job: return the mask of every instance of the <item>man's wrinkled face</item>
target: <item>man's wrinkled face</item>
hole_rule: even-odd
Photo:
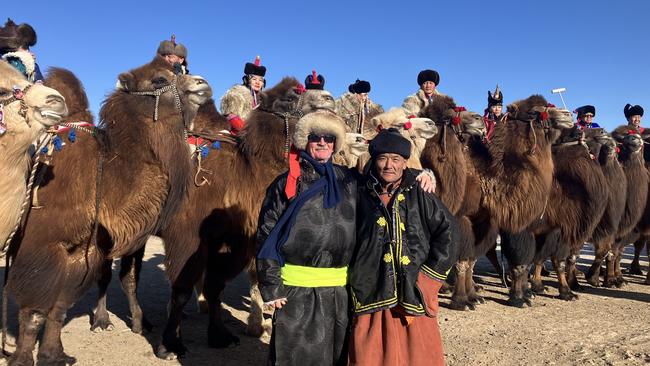
[[[310,134],[308,137],[308,143],[306,148],[306,152],[314,159],[319,162],[324,163],[328,161],[331,157],[333,153],[334,149],[335,141],[335,137],[331,135],[322,135]]]
[[[375,165],[376,171],[384,182],[390,184],[397,182],[403,177],[403,173],[407,166],[407,160],[400,155],[392,153],[386,153],[380,154],[375,158]]]
[[[264,84],[264,78],[261,76],[256,75],[252,75],[250,76],[249,77],[249,84],[252,90],[256,92],[258,92],[263,88]]]
[[[490,107],[490,109],[493,114],[497,116],[500,116],[502,112],[502,106],[500,105],[494,105]]]
[[[643,118],[639,115],[633,115],[628,118],[628,124],[636,127],[639,127],[641,123],[641,118]]]
[[[432,81],[425,81],[421,86],[421,88],[424,92],[425,94],[429,95],[433,94],[436,87],[436,84]]]
[[[358,101],[362,104],[366,102],[368,99],[368,93],[359,93],[355,94],[357,101]]]
[[[165,60],[171,65],[173,66],[176,63],[183,64],[185,60],[185,58],[173,54],[169,54],[164,56]]]

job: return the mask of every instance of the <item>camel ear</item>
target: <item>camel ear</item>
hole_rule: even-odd
[[[135,78],[133,74],[129,72],[119,74],[116,86],[117,91],[118,90],[125,91],[132,91],[136,90],[136,83]]]

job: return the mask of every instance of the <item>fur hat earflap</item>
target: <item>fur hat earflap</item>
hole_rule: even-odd
[[[308,90],[324,90],[325,78],[321,75],[317,74],[315,70],[312,70],[312,73],[306,77],[305,82],[305,88]]]
[[[350,84],[348,89],[350,93],[357,94],[365,93],[369,93],[371,89],[371,84],[367,81],[357,79],[354,84]]]
[[[596,110],[594,106],[590,105],[586,105],[584,106],[583,106],[576,108],[575,113],[576,113],[578,118],[579,118],[589,113],[595,116],[596,112]]]
[[[406,159],[410,159],[411,149],[411,142],[400,134],[396,128],[389,128],[387,129],[383,129],[376,137],[372,139],[369,145],[369,152],[372,158],[374,158],[378,155],[385,153],[392,153],[400,155]]]
[[[632,106],[631,104],[627,104],[624,108],[624,113],[626,118],[630,118],[632,116],[636,115],[643,116],[644,112],[644,110],[640,105],[636,105]]]
[[[300,150],[305,150],[307,146],[309,134],[324,135],[330,135],[335,136],[334,155],[342,150],[346,140],[346,134],[345,123],[341,117],[330,111],[324,110],[320,110],[308,114],[304,116],[297,122],[293,136],[293,143],[296,148]]]
[[[489,92],[488,90],[488,107],[495,106],[495,105],[502,106],[503,104],[503,96],[501,91],[498,85],[497,85],[493,95],[490,90]]]
[[[157,51],[161,56],[171,55],[175,55],[179,57],[187,58],[187,50],[185,46],[179,43],[176,43],[176,39],[175,35],[171,35],[171,40],[166,40],[161,42]]]
[[[428,69],[427,70],[423,70],[419,73],[417,78],[418,84],[419,85],[421,86],[424,82],[428,81],[432,81],[437,86],[439,85],[440,77],[439,73],[437,71]]]
[[[36,44],[37,40],[36,32],[34,30],[29,24],[24,23],[17,25],[10,19],[8,19],[4,26],[0,28],[0,52],[4,53],[18,50],[20,48],[28,49]]]
[[[250,62],[245,64],[244,73],[246,75],[255,75],[259,76],[264,77],[266,72],[266,68],[265,66],[261,66],[260,61],[260,56],[258,55],[255,59],[254,63],[250,63]]]

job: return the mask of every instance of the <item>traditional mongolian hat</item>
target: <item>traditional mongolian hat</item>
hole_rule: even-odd
[[[266,72],[266,68],[265,66],[261,66],[260,61],[260,56],[258,55],[255,59],[254,63],[249,63],[251,62],[246,63],[244,69],[244,74],[247,75],[254,75],[264,77]]]
[[[586,105],[578,108],[573,112],[576,113],[578,118],[579,118],[587,114],[592,114],[590,115],[595,116],[596,112],[596,110],[594,106],[590,105]]]
[[[8,19],[3,28],[0,28],[0,53],[4,53],[16,51],[20,48],[28,49],[36,44],[37,40],[36,32],[34,30],[29,24],[24,23],[17,25],[10,19]]]
[[[330,135],[335,137],[334,153],[338,152],[344,147],[346,135],[345,123],[341,117],[330,111],[323,110],[310,113],[299,119],[295,127],[295,131],[293,137],[293,145],[300,150],[305,150],[308,142],[308,137],[310,134],[323,135]]]
[[[424,82],[428,81],[432,81],[434,84],[439,85],[440,77],[438,72],[434,70],[426,69],[428,70],[423,70],[419,73],[417,78],[418,84],[419,85],[421,86]]]
[[[503,96],[501,91],[498,85],[497,85],[493,94],[491,91],[488,91],[488,107],[495,106],[502,106],[503,104]]]
[[[175,35],[171,35],[171,40],[166,40],[161,42],[157,51],[161,56],[171,55],[175,55],[183,58],[187,58],[187,50],[185,46],[179,43],[176,43],[176,39]]]
[[[624,108],[624,113],[626,118],[630,118],[632,116],[636,115],[643,116],[644,112],[643,108],[639,105],[636,105],[632,106],[631,104],[627,104]]]
[[[357,94],[366,93],[370,92],[371,88],[370,82],[357,79],[354,84],[350,84],[348,89],[350,93]]]
[[[323,90],[324,88],[325,80],[323,76],[318,74],[317,74],[315,70],[312,70],[312,73],[306,77],[305,82],[305,88],[308,90],[312,89],[317,90]]]

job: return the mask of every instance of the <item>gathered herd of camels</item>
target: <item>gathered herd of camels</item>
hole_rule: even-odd
[[[247,116],[245,129],[236,136],[225,133],[230,122],[217,111],[208,82],[199,76],[177,74],[159,55],[149,63],[119,75],[117,88],[105,99],[95,125],[83,86],[72,72],[58,68],[50,69],[43,83],[32,84],[6,62],[0,62],[0,103],[7,131],[0,138],[3,172],[0,176],[0,244],[6,243],[7,273],[5,291],[18,305],[19,332],[15,352],[9,357],[9,365],[34,365],[33,352],[41,330],[38,362],[57,364],[73,360],[64,351],[60,336],[67,310],[95,283],[101,289],[91,328],[109,329],[112,325],[106,306],[106,290],[111,278],[112,260],[121,258],[120,278],[132,315],[131,329],[137,334],[151,327],[140,308],[136,294],[146,239],[155,234],[164,240],[166,274],[172,288],[168,318],[156,355],[169,360],[186,353],[180,330],[184,308],[200,282],[209,315],[208,344],[217,348],[239,342],[221,320],[221,294],[227,282],[252,265],[258,214],[266,187],[287,168],[286,147],[298,118],[310,112],[327,109],[334,113],[334,98],[327,90],[302,90],[297,79],[289,77],[261,93],[259,107]],[[493,250],[500,236],[501,249],[509,264],[510,306],[531,306],[534,294],[545,290],[541,280],[544,260],[551,259],[559,281],[559,298],[574,301],[580,288],[575,261],[586,241],[596,248],[596,258],[585,278],[590,286],[624,286],[620,263],[623,246],[633,243],[642,248],[650,234],[649,157],[642,146],[649,136],[624,125],[609,133],[599,128],[580,130],[569,111],[552,106],[539,94],[507,105],[507,118],[499,122],[488,142],[482,115],[459,108],[449,96],[434,95],[432,102],[415,117],[398,108],[369,118],[361,134],[349,134],[347,146],[336,161],[355,168],[367,162],[367,142],[382,128],[395,127],[414,144],[409,167],[432,169],[437,179],[437,193],[459,221],[461,254],[453,270],[451,309],[472,309],[484,302],[472,277],[476,259]],[[248,333],[259,336],[263,331],[262,301],[253,284]]]

